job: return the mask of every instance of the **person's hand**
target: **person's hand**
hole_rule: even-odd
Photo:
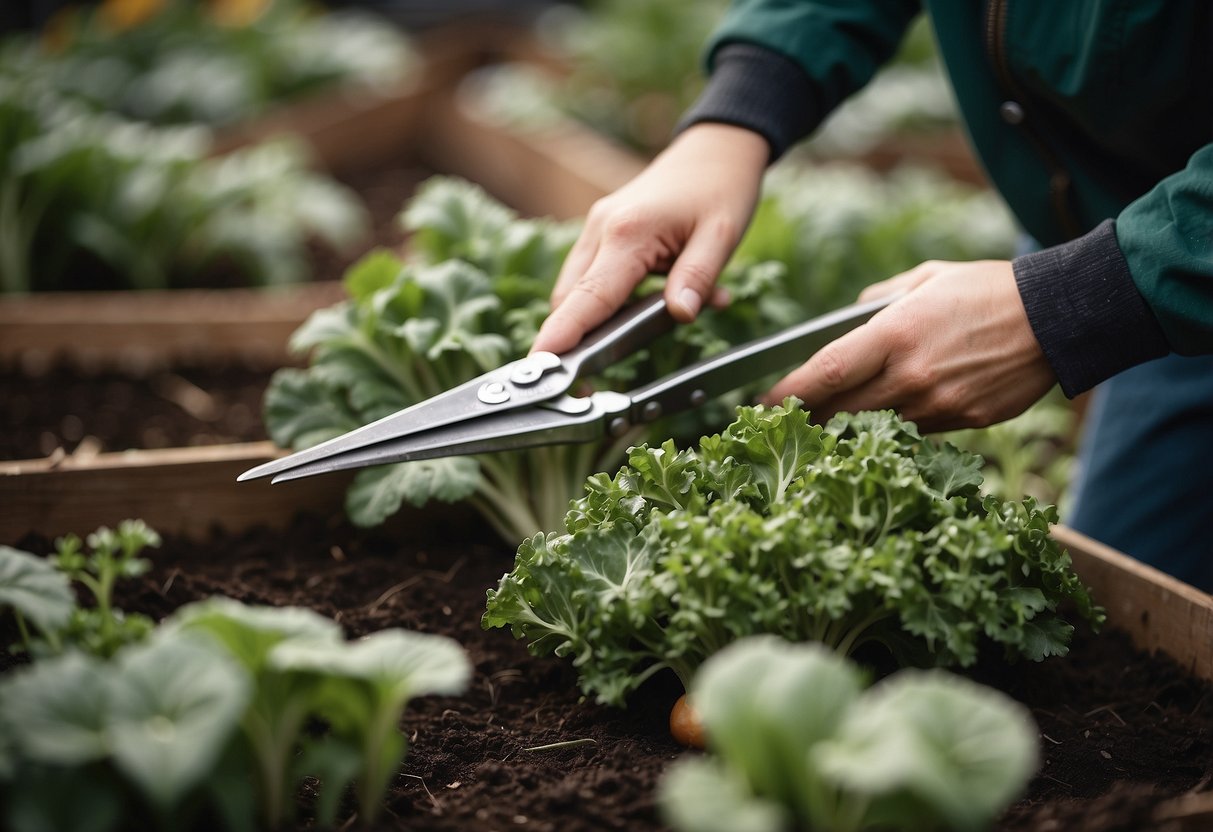
[[[714,283],[742,236],[755,208],[770,150],[765,138],[748,130],[723,124],[703,123],[687,129],[634,180],[594,205],[587,217],[585,228],[564,262],[552,296],[553,311],[541,327],[531,349],[563,353],[577,344],[586,333],[613,315],[647,274],[668,272],[665,295],[670,313],[683,322],[694,319],[705,302],[712,301]]]
[[[1057,381],[1031,329],[1009,261],[950,262],[931,261],[866,289],[859,297],[863,301],[906,292],[866,323],[822,348],[772,389],[763,401],[773,404],[792,394],[801,398],[816,420],[824,420],[836,412],[892,408],[927,432],[989,425],[1018,415],[1052,388]]]

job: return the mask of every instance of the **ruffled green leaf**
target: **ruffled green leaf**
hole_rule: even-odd
[[[377,466],[360,470],[347,494],[346,513],[357,526],[375,526],[398,511],[404,502],[420,507],[433,498],[449,503],[464,499],[474,493],[479,483],[480,472],[478,462],[472,457],[449,457]]]

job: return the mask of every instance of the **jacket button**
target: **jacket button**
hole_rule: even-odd
[[[999,108],[1000,115],[1004,122],[1011,125],[1017,125],[1023,122],[1025,115],[1023,108],[1017,101],[1006,101],[1001,104]]]

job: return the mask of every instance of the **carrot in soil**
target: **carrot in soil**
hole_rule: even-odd
[[[705,749],[705,740],[703,726],[698,713],[688,701],[687,695],[683,693],[673,705],[670,717],[670,731],[675,740],[686,746],[699,749]]]

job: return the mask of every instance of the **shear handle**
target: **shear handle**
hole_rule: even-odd
[[[561,363],[572,377],[600,372],[673,328],[675,322],[669,314],[662,293],[649,296],[628,307],[589,333],[578,346],[560,356]]]
[[[791,327],[769,336],[757,339],[701,361],[633,391],[631,414],[634,421],[651,421],[666,413],[676,412],[697,406],[716,396],[733,390],[772,373],[787,369],[847,332],[867,322],[871,317],[901,296],[895,295],[866,303],[851,305]]]

